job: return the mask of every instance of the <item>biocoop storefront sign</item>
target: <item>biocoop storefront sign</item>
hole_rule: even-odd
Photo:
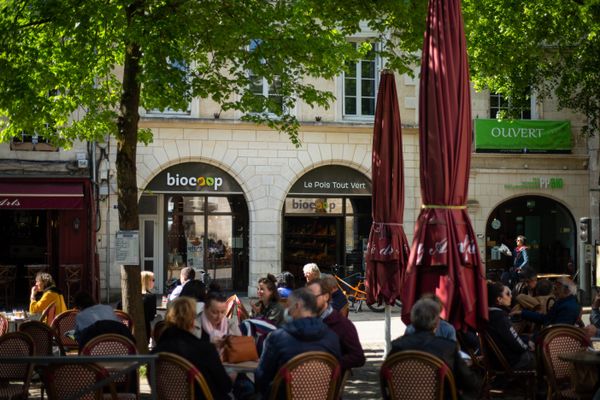
[[[475,148],[477,152],[549,153],[570,153],[572,146],[571,126],[569,121],[527,120],[507,120],[485,119],[475,119],[474,123],[475,135]]]

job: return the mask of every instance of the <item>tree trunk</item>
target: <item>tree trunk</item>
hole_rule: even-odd
[[[136,151],[138,139],[138,133],[140,94],[141,89],[137,78],[140,72],[140,60],[142,53],[137,43],[127,42],[123,76],[123,86],[118,123],[117,148],[117,158],[116,163],[117,171],[119,230],[139,230],[137,181],[136,172]],[[132,317],[134,324],[134,335],[136,339],[138,350],[141,354],[147,353],[147,334],[145,330],[144,316],[141,289],[140,265],[126,265],[122,267],[121,277],[122,302],[124,310]],[[131,25],[136,14],[143,11],[140,2],[133,2],[126,10],[129,25]]]

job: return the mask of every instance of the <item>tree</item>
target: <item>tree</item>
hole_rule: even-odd
[[[6,140],[23,132],[34,132],[61,146],[68,146],[74,139],[103,141],[108,134],[116,138],[119,229],[138,230],[136,166],[136,149],[138,142],[147,143],[152,140],[151,131],[138,129],[139,109],[184,109],[193,97],[214,99],[224,110],[237,109],[247,114],[245,118],[286,132],[297,146],[299,122],[285,111],[301,100],[311,105],[327,106],[334,98],[332,93],[322,92],[303,78],[310,77],[332,79],[341,73],[346,62],[355,60],[370,49],[369,43],[354,48],[346,39],[361,29],[361,21],[366,21],[383,45],[380,52],[388,61],[387,67],[405,73],[416,60],[415,52],[421,48],[426,2],[418,0],[382,0],[375,2],[359,0],[101,0],[5,0],[0,7],[0,138]],[[144,347],[142,309],[140,291],[139,266],[125,266],[124,307],[133,316],[140,350]],[[249,89],[252,82],[250,71],[278,88],[280,102],[252,93]],[[268,109],[271,113],[249,113]]]
[[[466,27],[471,77],[476,89],[488,89],[502,94],[510,100],[516,111],[521,106],[529,103],[531,90],[541,99],[552,95],[557,97],[559,107],[580,112],[587,117],[587,124],[583,129],[583,134],[594,134],[600,131],[600,69],[596,68],[600,61],[600,0],[571,0],[559,1],[547,0],[525,1],[501,0],[463,0],[463,10]]]

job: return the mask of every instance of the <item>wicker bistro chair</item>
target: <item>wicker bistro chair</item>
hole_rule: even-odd
[[[383,400],[442,400],[446,398],[457,399],[456,387],[453,375],[448,366],[439,358],[426,352],[409,350],[396,353],[387,358],[380,369],[380,381]]]
[[[78,313],[78,310],[72,309],[64,312],[56,316],[51,325],[51,326],[55,331],[58,345],[62,354],[78,350],[79,348],[77,341],[67,336],[66,337],[67,332],[74,330],[76,325],[76,317]]]
[[[213,396],[207,383],[201,372],[196,369],[196,367],[184,358],[172,353],[160,352],[156,361],[156,388],[151,388],[157,392],[157,397],[162,400],[192,400],[196,399],[196,390],[200,391],[205,400],[213,400]]]
[[[277,400],[281,391],[284,391],[286,399],[299,399],[332,400],[336,399],[341,376],[341,369],[336,358],[330,354],[323,352],[314,351],[310,352],[306,352],[294,357],[281,367],[274,378],[270,392],[270,400]]]
[[[166,322],[167,321],[161,320],[155,324],[153,329],[152,331],[152,335],[155,345],[166,328]]]
[[[128,338],[124,336],[116,334],[102,334],[92,339],[85,344],[81,351],[81,355],[89,356],[128,355],[134,355],[138,354],[135,344]],[[115,387],[120,396],[127,394],[133,394],[133,398],[139,398],[139,384],[137,371],[134,371],[121,377],[115,378]],[[106,368],[111,374],[110,364],[107,364]]]
[[[42,313],[40,317],[40,321],[48,325],[51,325],[56,315],[56,304],[57,303],[53,302],[52,303],[48,305],[44,311]]]
[[[35,349],[34,354],[37,356],[53,356],[53,348],[55,341],[55,337],[54,330],[44,323],[39,321],[27,321],[18,326],[19,331],[28,334],[33,340],[35,344]],[[43,377],[46,368],[43,366],[35,366],[35,370],[39,373],[40,377]],[[44,386],[41,387],[41,399],[43,400],[44,396]]]
[[[126,312],[122,310],[117,309],[113,311],[115,312],[115,314],[120,321],[129,328],[129,329],[132,333],[134,329],[134,325],[133,320],[130,315]]]
[[[504,396],[506,390],[493,389],[493,384],[497,377],[504,376],[507,381],[517,382],[513,385],[508,385],[507,389],[515,389],[522,392],[525,399],[529,398],[535,400],[536,396],[536,382],[537,372],[535,369],[527,370],[514,370],[510,365],[502,352],[488,332],[483,331],[479,333],[480,343],[480,349],[483,357],[482,360],[485,372],[484,377],[483,394],[486,399],[490,398],[492,392],[498,393]],[[493,360],[497,361],[494,364]],[[501,366],[498,369],[497,365]]]
[[[570,376],[573,371],[573,364],[559,359],[559,354],[567,353],[586,350],[590,343],[583,330],[569,326],[559,326],[551,328],[541,341],[541,348],[542,356],[546,378],[548,382],[548,398],[563,399],[578,399],[579,397],[570,383]]]
[[[6,316],[0,314],[0,336],[5,334],[8,333],[9,329],[9,322]]]
[[[11,399],[18,398],[27,399],[33,370],[33,365],[24,363],[6,363],[2,362],[0,365],[0,381],[4,382],[0,387],[0,398],[5,399]],[[13,332],[0,336],[0,357],[25,357],[34,355],[34,343],[32,338],[27,334],[20,332]]]
[[[62,400],[76,396],[78,400],[100,400],[109,399],[116,400],[120,399],[116,392],[112,383],[107,384],[110,390],[109,394],[103,395],[103,388],[93,389],[91,388],[100,381],[108,378],[108,374],[106,370],[92,363],[87,364],[75,363],[66,363],[64,364],[56,364],[49,367],[45,376],[46,384],[49,400]],[[80,393],[88,388],[86,393]]]

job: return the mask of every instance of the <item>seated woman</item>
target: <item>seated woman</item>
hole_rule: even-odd
[[[272,274],[268,274],[266,278],[259,279],[257,288],[258,300],[256,303],[251,303],[252,310],[251,317],[264,320],[278,327],[283,323],[284,309],[279,302],[279,296],[276,285],[276,279]]]
[[[196,319],[196,327],[195,335],[204,341],[208,341],[214,344],[221,353],[223,342],[223,338],[229,335],[240,336],[241,332],[238,327],[235,321],[231,320],[226,317],[227,308],[226,297],[219,291],[214,286],[207,296],[204,310]]]
[[[489,321],[487,331],[513,369],[529,369],[533,367],[534,363],[534,358],[529,350],[529,346],[519,336],[511,324],[508,314],[511,303],[512,297],[510,289],[499,282],[489,282],[488,287]]]
[[[42,313],[50,304],[55,303],[56,310],[55,311],[55,316],[67,310],[64,298],[60,290],[56,287],[52,277],[49,273],[43,272],[39,272],[36,276],[34,285],[31,290],[29,313]]]
[[[196,303],[194,299],[187,297],[178,297],[169,305],[165,319],[167,327],[161,335],[156,346],[151,353],[168,352],[173,353],[185,358],[193,364],[203,375],[206,380],[215,399],[230,400],[229,393],[232,388],[232,383],[223,366],[214,345],[206,341],[202,341],[193,334],[196,314]],[[198,389],[196,399],[202,398]]]

